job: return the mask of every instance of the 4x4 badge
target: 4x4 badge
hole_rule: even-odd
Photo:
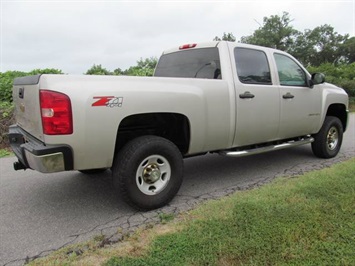
[[[92,98],[96,100],[92,105],[93,107],[104,106],[112,108],[115,107],[121,107],[123,103],[123,97],[107,96],[96,96]]]

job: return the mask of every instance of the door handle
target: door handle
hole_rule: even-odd
[[[255,95],[250,93],[251,92],[247,91],[242,94],[239,94],[239,98],[244,99],[250,99],[255,97]]]
[[[293,96],[292,94],[288,92],[289,93],[287,93],[284,95],[283,96],[284,99],[290,99],[294,98],[294,94]]]

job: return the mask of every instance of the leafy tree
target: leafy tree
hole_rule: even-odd
[[[62,70],[55,69],[51,68],[47,68],[45,69],[35,69],[30,72],[27,73],[27,75],[31,75],[44,74],[63,74]]]
[[[340,47],[343,45],[344,41],[348,40],[348,35],[343,36],[334,31],[333,27],[327,24],[314,28],[312,31],[308,31],[305,35],[305,39],[306,37],[310,43],[313,44],[313,48],[316,56],[312,58],[313,60],[309,62],[311,65],[318,66],[324,63],[337,63],[342,56]]]
[[[31,75],[42,74],[62,74],[62,70],[52,69],[36,69],[29,72],[14,71],[0,72],[0,101],[3,102],[12,102],[12,92],[13,82],[15,78],[20,77]]]
[[[350,97],[355,97],[355,62],[351,64],[340,64],[336,66],[331,63],[325,63],[318,66],[310,66],[307,68],[310,73],[324,73],[326,77],[326,81],[334,84],[345,89]]]
[[[157,63],[157,58],[155,57],[151,57],[145,59],[141,58],[137,62],[135,66],[132,66],[127,69],[123,71],[122,70],[121,68],[117,68],[112,72],[104,68],[100,65],[95,65],[95,64],[84,74],[91,75],[119,75],[140,76],[152,76],[156,65]]]
[[[277,15],[273,15],[269,17],[263,17],[263,25],[259,27],[259,29],[255,30],[253,34],[249,36],[244,36],[241,38],[241,42],[269,47],[287,51],[290,46],[294,43],[295,35],[299,33],[298,31],[293,28],[290,24],[292,21],[288,12],[283,12],[283,15],[281,17]]]
[[[346,62],[350,64],[355,62],[355,37],[351,37],[350,39],[345,40],[342,46],[341,47],[342,52],[341,52],[344,57]]]
[[[137,66],[141,68],[144,68],[155,69],[155,68],[157,64],[158,59],[155,57],[152,57],[144,59],[140,58],[141,59],[137,61]]]
[[[26,76],[27,74],[28,73],[17,71],[9,71],[5,72],[0,72],[0,101],[3,102],[12,102],[12,92],[13,80],[18,77]]]
[[[113,75],[122,75],[123,73],[123,71],[119,68],[118,68],[113,71]]]
[[[342,35],[334,31],[333,27],[327,24],[316,27],[312,30],[306,29],[303,33],[293,28],[290,24],[292,21],[288,12],[283,12],[282,16],[275,15],[268,17],[264,17],[262,25],[249,36],[243,36],[240,42],[275,48],[285,51],[293,55],[306,65],[311,65],[318,66],[324,63],[331,63],[335,64],[343,61],[351,63],[355,61],[355,42],[354,38],[348,39],[349,35]]]
[[[102,67],[101,64],[97,65],[94,64],[85,74],[88,75],[112,75],[113,73]]]
[[[234,37],[233,33],[223,33],[223,37],[221,38],[220,38],[217,36],[212,40],[216,41],[228,41],[235,42],[236,40],[235,35]]]
[[[157,63],[157,58],[155,57],[149,57],[151,58],[142,59],[138,60],[136,66],[132,66],[123,72],[123,75],[136,76],[152,76]]]
[[[305,64],[308,65],[318,66],[325,63],[330,63],[334,64],[340,62],[341,60],[350,61],[347,57],[351,57],[351,54],[347,54],[346,50],[351,52],[351,43],[349,47],[345,46],[345,44],[348,38],[348,35],[342,35],[335,32],[333,27],[327,24],[317,27],[312,30],[306,29],[303,34],[299,34],[296,39],[293,47],[290,47],[289,52],[292,54]]]

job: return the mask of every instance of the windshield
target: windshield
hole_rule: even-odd
[[[214,47],[212,48],[206,48],[186,50],[176,52],[162,55],[155,70],[154,76],[161,77],[176,77],[193,78],[216,79],[221,79],[220,59],[219,56],[218,48]]]

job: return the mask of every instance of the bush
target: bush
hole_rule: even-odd
[[[7,135],[8,131],[8,127],[15,122],[14,113],[14,107],[12,103],[8,102],[0,102],[0,149],[2,149],[8,147],[8,140]]]
[[[355,97],[355,63],[349,64],[344,64],[336,66],[332,64],[328,63],[324,64],[323,64],[318,67],[308,67],[308,71],[311,73],[324,73],[326,76],[326,81],[330,83],[332,83],[342,88],[347,92],[350,97]]]
[[[15,78],[20,77],[31,75],[42,74],[62,74],[62,70],[52,69],[35,69],[30,72],[10,71],[4,72],[0,72],[0,102],[12,102],[12,92],[13,82]]]
[[[14,107],[12,103],[12,92],[13,82],[15,78],[29,75],[44,74],[62,74],[62,70],[52,69],[35,69],[30,72],[10,71],[4,72],[0,72],[0,149],[7,148],[9,143],[7,138],[8,128],[11,124],[15,123],[14,111]]]
[[[24,72],[14,71],[9,71],[2,73],[0,71],[0,102],[11,102],[12,100],[12,91],[13,81],[15,78],[24,76],[28,75],[28,74]]]

